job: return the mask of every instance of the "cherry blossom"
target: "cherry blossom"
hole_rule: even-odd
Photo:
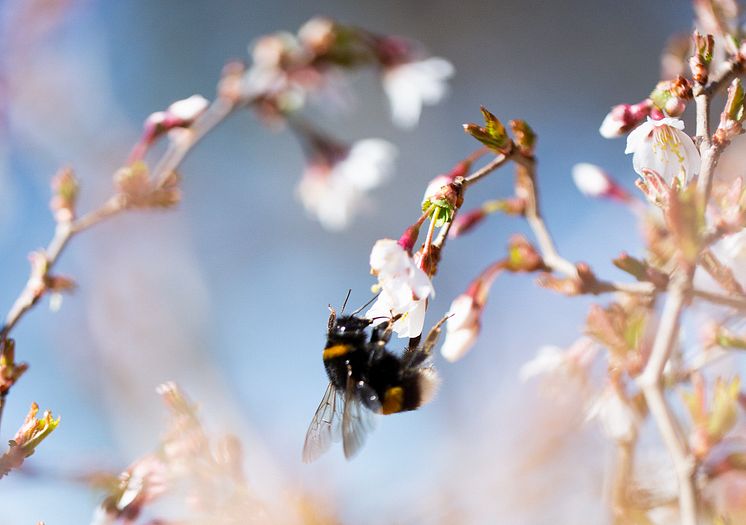
[[[383,86],[390,103],[392,119],[396,125],[405,128],[410,128],[418,124],[423,105],[433,105],[439,103],[446,95],[448,91],[447,80],[454,74],[454,69],[451,63],[441,57],[431,57],[423,60],[398,63],[386,69],[383,76]]]
[[[742,286],[746,285],[746,230],[741,230],[740,232],[726,236],[712,247],[714,252],[728,268],[732,270],[736,278]]]
[[[670,185],[676,180],[683,184],[699,173],[700,165],[700,155],[690,137],[683,132],[684,124],[680,119],[666,117],[659,120],[654,120],[650,118],[630,133],[627,140],[626,154],[633,153],[633,167],[638,174],[642,175],[644,170],[650,170],[656,172]]]
[[[368,319],[372,319],[374,325],[382,323],[393,315],[403,315],[393,325],[393,329],[400,338],[418,336],[422,333],[428,297],[434,296],[435,292],[429,277],[415,262],[406,249],[393,239],[381,239],[376,242],[371,252],[370,259],[371,272],[377,277],[380,293],[377,299],[365,315]]]
[[[519,376],[522,381],[526,381],[532,378],[546,375],[557,376],[565,379],[573,376],[585,379],[590,368],[598,352],[598,346],[594,344],[587,338],[580,338],[568,348],[563,348],[553,345],[547,345],[540,348],[534,358],[524,364],[521,368]]]
[[[640,421],[639,415],[623,396],[618,386],[609,384],[588,410],[586,420],[597,419],[601,425],[603,432],[609,439],[619,442],[632,442],[635,438]]]
[[[341,230],[347,227],[358,212],[370,205],[366,192],[378,186],[390,177],[393,173],[396,148],[388,142],[378,139],[366,139],[355,143],[341,160],[331,160],[326,156],[318,156],[308,165],[296,190],[297,195],[309,214],[317,218],[324,228],[331,230]]]

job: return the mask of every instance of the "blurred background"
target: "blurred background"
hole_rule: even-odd
[[[369,251],[376,239],[397,236],[418,217],[420,198],[429,179],[453,166],[476,146],[460,124],[479,120],[480,103],[503,119],[525,118],[538,133],[539,179],[547,221],[565,258],[589,262],[603,277],[622,278],[608,261],[624,249],[633,253],[639,248],[634,219],[626,208],[585,200],[571,183],[570,167],[581,160],[601,164],[631,189],[635,176],[621,140],[607,141],[597,131],[611,105],[643,99],[658,79],[659,53],[671,33],[689,30],[692,12],[686,1],[428,1],[131,0],[127,2],[5,0],[0,5],[0,105],[4,116],[0,136],[0,304],[6,312],[28,276],[27,252],[47,245],[54,227],[48,207],[50,177],[61,165],[73,166],[82,184],[81,211],[97,205],[111,193],[111,174],[124,162],[146,116],[196,92],[211,98],[224,61],[247,56],[247,45],[259,36],[280,29],[295,30],[312,15],[323,14],[379,32],[410,36],[455,65],[452,93],[441,105],[425,108],[419,128],[403,132],[390,123],[386,101],[374,74],[362,73],[352,81],[357,100],[350,112],[324,116],[326,127],[345,138],[382,137],[399,146],[397,177],[373,195],[379,206],[342,233],[329,233],[308,217],[293,195],[305,159],[291,134],[268,131],[248,112],[236,115],[200,144],[182,167],[184,200],[175,211],[126,214],[75,238],[57,269],[76,278],[79,288],[56,314],[41,304],[15,330],[18,357],[32,366],[10,395],[3,419],[2,440],[11,438],[33,400],[62,416],[62,423],[27,464],[28,469],[0,481],[0,525],[87,523],[101,495],[70,479],[96,468],[119,471],[157,444],[165,415],[154,387],[173,379],[199,404],[205,424],[211,431],[237,433],[245,444],[246,468],[252,487],[269,501],[295,490],[310,493],[345,523],[455,523],[568,524],[605,522],[604,475],[611,452],[593,425],[585,425],[577,402],[550,403],[532,383],[521,384],[517,371],[544,344],[569,345],[581,331],[590,298],[568,299],[535,287],[532,277],[501,276],[492,290],[478,346],[459,363],[436,362],[444,381],[436,399],[423,410],[382,419],[360,455],[347,463],[339,446],[310,466],[299,462],[305,432],[327,383],[321,360],[329,303],[339,305],[350,287],[353,307],[370,298]],[[448,244],[426,326],[432,325],[481,269],[501,256],[511,232],[528,232],[521,220],[495,215],[484,228]],[[512,172],[500,171],[469,195],[466,208],[511,192]]]

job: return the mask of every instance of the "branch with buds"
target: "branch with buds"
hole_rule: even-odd
[[[274,127],[289,126],[298,136],[308,158],[308,165],[298,187],[298,195],[304,206],[326,227],[333,229],[345,227],[358,210],[368,191],[385,181],[393,171],[394,148],[387,141],[368,139],[349,146],[334,139],[303,118],[302,111],[309,100],[338,88],[335,79],[341,74],[364,68],[376,69],[390,101],[394,123],[410,128],[418,122],[423,105],[437,104],[447,93],[447,81],[453,73],[452,65],[443,59],[428,56],[418,43],[404,38],[379,34],[324,18],[314,18],[301,27],[297,35],[279,33],[259,38],[253,49],[251,67],[233,61],[224,67],[213,102],[199,95],[180,100],[146,118],[140,138],[133,147],[125,164],[113,176],[115,193],[98,207],[80,215],[77,204],[80,185],[71,167],[62,169],[53,178],[50,206],[56,225],[54,235],[46,247],[30,254],[31,271],[25,286],[13,303],[0,329],[0,421],[8,392],[28,366],[14,363],[14,343],[10,336],[17,323],[45,296],[50,296],[50,306],[58,309],[63,294],[73,290],[77,284],[69,277],[56,273],[56,266],[63,252],[76,235],[126,211],[173,208],[181,199],[179,168],[187,156],[202,139],[233,113],[242,108],[252,109],[261,121]],[[6,471],[19,465],[34,450],[14,448],[9,453]],[[165,153],[151,164],[152,148],[161,141],[167,141]]]
[[[508,127],[483,107],[484,124],[465,124],[464,129],[484,146],[447,173],[436,177],[427,188],[420,218],[397,240],[379,240],[371,254],[371,267],[380,295],[366,315],[376,323],[390,314],[399,316],[392,329],[416,345],[422,331],[429,298],[434,295],[433,281],[444,253],[445,242],[484,225],[495,213],[525,217],[534,235],[537,247],[519,236],[511,240],[505,257],[488,265],[452,303],[441,354],[450,362],[462,358],[476,342],[482,325],[488,292],[500,274],[515,272],[539,273],[539,285],[567,295],[617,293],[609,307],[594,306],[587,320],[587,336],[608,351],[608,378],[592,415],[599,418],[607,435],[617,443],[619,458],[612,497],[613,511],[619,522],[648,522],[649,504],[637,499],[633,476],[637,438],[644,418],[650,415],[672,460],[678,485],[679,523],[696,525],[703,516],[729,520],[704,494],[700,474],[718,445],[737,431],[733,423],[742,397],[738,380],[717,379],[711,412],[703,401],[687,401],[695,426],[689,429],[679,418],[668,391],[682,383],[695,382],[702,400],[706,387],[698,372],[715,360],[694,355],[684,364],[679,335],[685,312],[694,299],[729,311],[728,321],[719,323],[709,345],[741,350],[746,344],[726,326],[736,326],[746,307],[746,275],[735,262],[746,263],[746,201],[740,177],[730,184],[717,165],[727,147],[743,133],[744,93],[739,76],[744,70],[746,46],[741,40],[737,15],[728,2],[697,0],[700,29],[718,28],[711,33],[693,33],[688,58],[690,77],[683,65],[675,74],[657,83],[648,98],[636,104],[615,106],[599,129],[607,139],[628,134],[626,152],[631,155],[643,201],[632,195],[603,170],[590,164],[577,164],[572,177],[586,196],[623,203],[641,220],[648,253],[643,259],[623,253],[613,264],[636,279],[633,283],[619,283],[598,278],[587,264],[571,262],[560,254],[542,215],[539,202],[535,134],[524,121],[511,121]],[[471,187],[507,164],[515,165],[514,194],[487,201],[465,213],[460,210]],[[544,354],[531,370],[576,368],[575,357],[568,351],[566,356]],[[726,100],[717,127],[709,121],[714,94],[727,88]],[[696,107],[696,131],[694,139],[684,131],[683,117],[689,101]],[[721,291],[694,286],[697,269],[708,274]],[[468,172],[476,159],[486,151],[495,156],[481,168]],[[429,221],[426,235],[418,248],[420,230]]]

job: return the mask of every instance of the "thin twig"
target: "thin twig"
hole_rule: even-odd
[[[652,296],[658,291],[656,287],[653,283],[646,281],[626,283],[613,282],[609,281],[598,280],[589,292],[597,295],[603,293],[614,293],[619,292],[636,295]]]
[[[721,306],[733,308],[741,311],[746,312],[746,298],[742,297],[735,297],[723,294],[697,289],[693,289],[691,292],[692,297],[698,299],[706,301]]]
[[[703,197],[705,203],[709,202],[709,198],[711,193],[715,170],[722,148],[717,142],[704,142],[703,145],[701,159],[700,176],[698,182],[698,191]]]
[[[634,455],[637,436],[635,435],[632,440],[628,441],[620,440],[616,442],[616,462],[611,489],[611,506],[615,519],[614,523],[625,523],[628,513],[630,501],[629,500],[629,491],[633,477]]]
[[[162,187],[167,181],[172,173],[183,161],[194,146],[214,128],[231,114],[239,106],[228,99],[218,97],[205,111],[177,140],[172,141],[161,159],[156,165],[153,171],[153,175],[158,187]]]
[[[0,395],[0,428],[1,428],[4,409],[6,402],[7,392],[6,392]]]
[[[557,250],[551,235],[540,212],[538,190],[536,180],[536,163],[534,158],[525,156],[516,151],[511,156],[516,162],[519,170],[523,171],[525,183],[529,186],[525,189],[528,194],[524,196],[525,204],[524,215],[535,236],[545,264],[552,269],[561,273],[570,278],[577,278],[578,274],[575,264],[562,257]]]
[[[500,154],[488,164],[464,178],[464,188],[467,188],[482,178],[488,175],[511,159],[511,156]]]
[[[180,137],[170,143],[168,149],[157,164],[153,174],[157,187],[162,186],[171,174],[183,161],[192,148],[211,130],[228,116],[238,106],[218,97],[194,123],[191,128],[184,130]],[[126,200],[120,195],[115,195],[109,199],[99,208],[72,222],[62,222],[57,225],[54,236],[44,251],[47,265],[47,273],[51,271],[71,239],[77,234],[127,209]],[[3,326],[0,330],[0,339],[5,339],[18,322],[39,300],[43,294],[39,292],[37,283],[29,279],[8,313]]]
[[[676,272],[668,285],[668,293],[651,353],[645,369],[638,379],[638,383],[642,390],[652,417],[656,424],[666,447],[673,461],[679,485],[679,497],[680,521],[682,525],[697,525],[697,496],[694,478],[695,462],[689,451],[680,426],[665,398],[663,380],[663,370],[677,343],[682,313],[684,309],[693,271]]]
[[[545,264],[553,270],[561,273],[570,278],[578,278],[577,267],[571,262],[560,255],[540,211],[538,191],[536,181],[536,164],[535,159],[523,155],[515,148],[509,155],[499,155],[492,161],[479,170],[464,178],[464,184],[465,188],[489,174],[512,159],[524,171],[527,181],[530,185],[528,195],[524,196],[526,203],[525,216],[537,240]],[[589,292],[595,294],[621,292],[639,295],[652,295],[657,292],[655,285],[649,282],[627,283],[620,283],[602,280],[598,280],[595,286]],[[437,238],[434,242],[434,246],[442,249],[453,221],[448,221],[440,231]]]

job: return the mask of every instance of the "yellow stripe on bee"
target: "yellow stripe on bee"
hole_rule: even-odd
[[[342,344],[338,344],[327,348],[323,352],[323,359],[326,360],[331,359],[342,356],[346,354],[350,351],[351,347],[350,345]]]
[[[384,395],[384,399],[382,405],[382,412],[384,415],[400,412],[402,408],[404,397],[404,393],[403,388],[398,386],[387,389]]]

